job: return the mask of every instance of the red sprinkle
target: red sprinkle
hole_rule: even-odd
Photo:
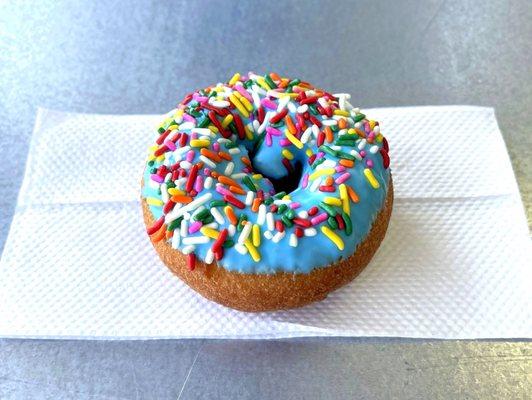
[[[149,227],[148,226],[146,230],[149,236],[150,235],[151,235],[158,231],[162,226],[164,222],[164,216],[162,216],[156,221],[155,221],[153,225]]]
[[[193,165],[190,171],[186,184],[186,191],[189,192],[193,190],[193,187],[197,177],[198,167],[196,163],[195,165]]]
[[[304,232],[302,228],[300,227],[296,227],[295,230],[296,237],[301,238],[304,236]]]
[[[180,147],[184,147],[186,144],[188,140],[188,134],[184,133],[182,133],[181,138],[180,136],[179,143]]]
[[[309,118],[312,123],[316,125],[320,128],[322,125],[321,121],[317,119],[317,118],[312,115],[310,115]]]
[[[326,192],[335,192],[335,188],[332,186],[328,186],[323,185],[319,186],[319,191]]]
[[[211,121],[216,127],[220,133],[224,138],[227,138],[231,136],[230,133],[225,130],[222,126],[220,122],[216,117],[216,116],[215,112],[211,111],[209,111],[208,116]]]
[[[245,129],[242,121],[239,115],[235,113],[234,115],[233,113],[233,120],[235,123],[237,130],[239,139],[244,139],[245,137]]]
[[[323,131],[319,131],[321,132],[318,134],[317,143],[318,148],[321,144],[322,146],[325,140],[325,135]]]
[[[160,147],[154,152],[154,155],[157,157],[163,154],[170,149],[165,145],[164,145]]]
[[[310,216],[313,216],[317,214],[318,212],[318,208],[315,206],[311,207],[308,211],[308,215]]]
[[[228,232],[227,228],[224,228],[220,233],[218,237],[214,242],[212,246],[212,250],[215,255],[222,249],[222,246],[227,238]]]
[[[167,130],[161,134],[156,140],[156,143],[160,146],[169,134],[171,131],[169,130]]]
[[[283,157],[282,162],[285,167],[289,173],[293,172],[293,167],[289,161],[288,159],[284,158]]]
[[[390,159],[388,154],[384,147],[379,150],[379,151],[382,157],[383,165],[385,169],[388,169],[390,163]]]
[[[389,152],[389,145],[387,140],[384,136],[383,138],[383,142],[382,140],[383,147],[386,152]]]
[[[317,156],[316,154],[312,154],[309,158],[308,160],[308,164],[311,165],[312,165],[312,164],[315,160]]]
[[[263,107],[261,105],[257,110],[257,118],[259,123],[262,124],[264,120],[265,116],[265,112]]]
[[[193,98],[193,94],[187,94],[183,100],[182,100],[181,104],[185,105],[189,103],[192,99]]]
[[[233,196],[228,194],[227,194],[225,195],[224,196],[224,200],[229,203],[240,209],[244,209],[245,208],[245,204],[244,203]]]
[[[222,246],[218,251],[214,253],[215,259],[218,261],[222,259],[224,254],[224,251]]]
[[[310,221],[308,220],[297,217],[292,220],[296,225],[302,226],[306,228],[311,227],[312,225]]]
[[[335,218],[338,224],[338,228],[341,230],[345,229],[345,223],[341,215],[340,214],[336,214]]]
[[[195,253],[191,253],[187,255],[187,265],[189,270],[192,271],[195,269],[196,259]]]
[[[270,207],[270,212],[275,213],[277,212],[278,208],[279,207],[275,204],[272,204]]]
[[[163,213],[166,214],[171,211],[174,207],[176,203],[171,200],[170,200],[164,205],[163,209]]]
[[[276,220],[275,224],[276,230],[280,232],[284,232],[284,225],[281,220]]]
[[[318,96],[313,96],[311,97],[303,98],[300,102],[301,105],[307,104],[311,104],[316,103],[317,99],[318,101]]]
[[[284,108],[283,110],[275,115],[270,119],[270,123],[273,124],[277,123],[283,119],[288,113],[288,108]]]

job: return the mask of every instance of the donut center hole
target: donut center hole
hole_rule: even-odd
[[[278,179],[273,178],[266,176],[272,183],[277,194],[278,193],[283,192],[290,193],[297,189],[300,183],[302,175],[303,169],[301,163],[297,162],[293,167],[293,171],[286,176]]]

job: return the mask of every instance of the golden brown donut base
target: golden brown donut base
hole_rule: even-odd
[[[315,301],[323,300],[332,291],[352,281],[370,261],[385,236],[392,209],[393,199],[393,186],[391,175],[385,204],[377,216],[371,229],[365,240],[359,245],[352,256],[328,267],[318,268],[307,274],[299,274],[280,272],[273,274],[246,274],[229,271],[216,265],[216,261],[208,265],[197,259],[195,269],[191,272],[187,267],[187,258],[179,251],[172,248],[170,244],[163,240],[153,244],[159,256],[167,267],[190,287],[208,299],[235,309],[251,312],[269,311],[300,307]],[[142,198],[142,207],[146,226],[155,222],[146,202]]]

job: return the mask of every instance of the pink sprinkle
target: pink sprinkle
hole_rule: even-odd
[[[271,134],[267,132],[266,135],[266,142],[267,146],[272,146],[272,141]]]
[[[164,141],[164,144],[172,151],[174,151],[176,148],[176,144],[171,141],[168,140]]]
[[[191,139],[196,139],[198,138],[198,134],[195,132],[191,134]]]
[[[203,173],[206,176],[210,176],[211,172],[209,168],[204,168]]]
[[[271,127],[266,127],[266,131],[271,135],[276,136],[281,136],[282,134],[283,133],[279,130],[275,128]]]
[[[367,132],[371,131],[370,130],[369,124],[366,120],[366,122],[364,122],[364,130]]]
[[[217,142],[216,141],[213,145],[213,150],[217,152],[220,150],[220,144]]]
[[[251,96],[245,89],[242,85],[236,85],[234,88],[244,97],[248,100],[250,101],[254,101],[253,100]]]
[[[347,172],[338,177],[335,181],[336,184],[340,184],[345,182],[350,177],[350,173]]]
[[[190,115],[186,113],[184,114],[183,115],[183,120],[187,121],[188,122],[196,122],[196,119]]]
[[[153,181],[155,181],[159,183],[163,183],[164,181],[164,177],[160,176],[156,174],[151,174],[150,177]]]
[[[312,218],[311,221],[312,225],[317,225],[327,220],[328,218],[328,214],[326,213],[321,213]]]
[[[198,193],[202,191],[203,187],[203,177],[201,176],[197,176],[194,187],[195,191],[198,192]]]
[[[374,140],[376,135],[375,136],[375,132],[372,131],[372,133],[371,131],[367,138],[368,141],[371,142]]]
[[[281,140],[280,138],[279,144],[283,147],[287,147],[291,145],[292,144],[288,139],[284,138],[282,138]]]
[[[188,230],[189,234],[192,234],[197,232],[201,229],[202,225],[203,225],[201,221],[196,221],[191,224],[190,225]]]
[[[277,105],[273,102],[270,100],[266,98],[264,98],[261,100],[261,104],[265,107],[272,110],[277,109]]]
[[[249,167],[245,167],[243,170],[244,173],[251,173],[252,171]]]
[[[220,184],[217,184],[216,187],[216,191],[221,194],[224,195],[231,195],[232,197],[232,193],[226,189]]]
[[[302,179],[302,185],[301,183],[302,188],[306,188],[308,184],[309,175],[307,174],[305,174]]]
[[[186,159],[188,162],[192,162],[194,158],[195,154],[193,150],[191,150],[187,152]]]
[[[317,153],[316,159],[322,158],[325,154],[325,153],[320,151],[320,152]]]
[[[337,165],[335,168],[336,173],[337,172],[341,172],[345,171],[345,167],[341,165]]]
[[[366,155],[366,151],[362,150],[359,152],[359,153],[361,157],[365,157]]]
[[[366,165],[370,168],[374,167],[372,166],[374,165],[372,160],[371,159],[367,159],[366,161]]]
[[[302,205],[298,202],[295,202],[291,203],[289,207],[292,209],[296,209],[300,207]]]

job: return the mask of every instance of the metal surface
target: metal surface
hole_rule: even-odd
[[[159,113],[171,108],[186,91],[229,77],[234,71],[277,71],[289,76],[298,76],[331,90],[352,92],[355,102],[365,107],[431,104],[475,104],[495,107],[520,186],[528,216],[532,221],[532,113],[532,76],[531,72],[532,8],[527,0],[511,1],[386,1],[208,2],[203,1],[147,3],[75,1],[71,2],[0,3],[0,250],[6,238],[22,176],[36,106],[84,112],[115,113]],[[0,340],[0,399],[90,399],[297,398],[364,399],[409,398],[525,399],[532,389],[532,345],[526,341],[439,341],[358,338],[354,339],[316,339],[269,341],[199,341],[109,342],[21,340]]]

